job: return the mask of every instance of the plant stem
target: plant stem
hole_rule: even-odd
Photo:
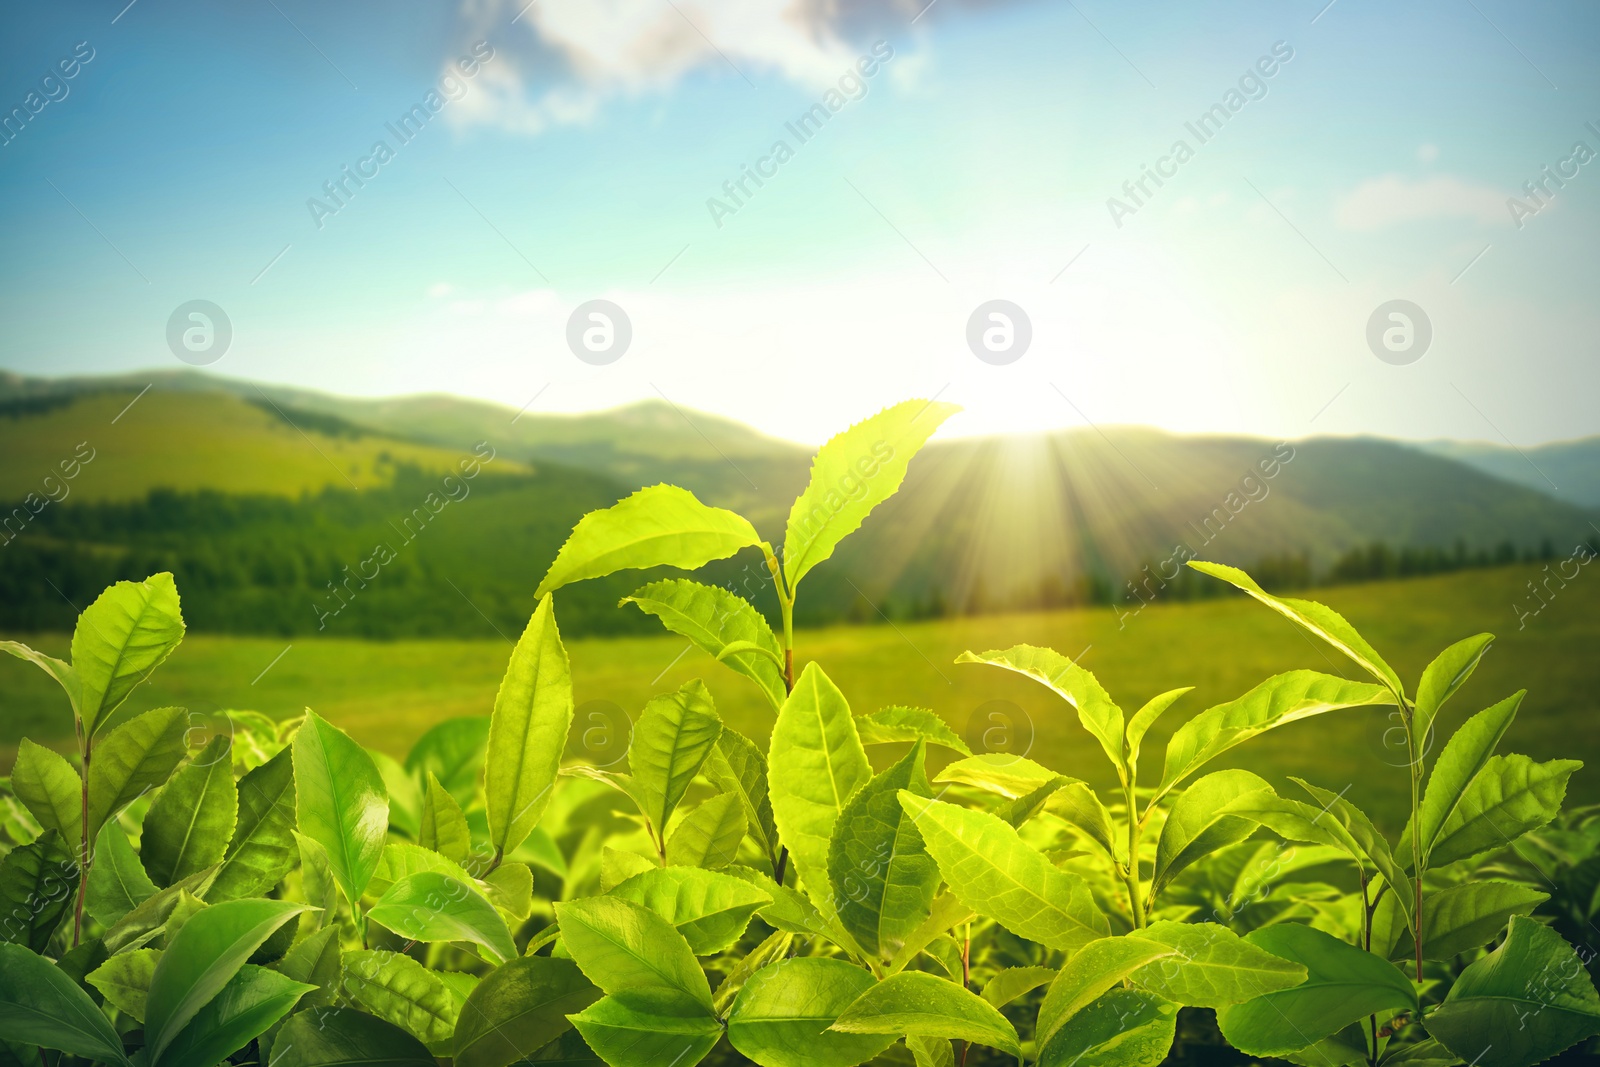
[[[85,904],[87,884],[91,862],[91,843],[89,839],[89,785],[92,739],[83,728],[81,721],[75,721],[81,752],[81,796],[82,802],[81,825],[81,839],[79,857],[80,877],[74,911],[73,948],[77,947],[81,939],[82,920]]]
[[[1142,821],[1137,814],[1134,780],[1129,776],[1125,784],[1128,827],[1128,862],[1125,876],[1134,928],[1141,929],[1146,925],[1144,902],[1142,898],[1139,870],[1139,855],[1140,833]]]
[[[793,615],[794,593],[786,585],[779,562],[768,546],[763,544],[766,560],[781,609],[783,626],[782,644],[784,655],[784,681],[786,694],[792,693],[794,685],[793,634]],[[788,858],[788,848],[781,844],[778,854],[773,861],[774,880],[781,887],[784,883]]]
[[[1364,950],[1370,953],[1372,940],[1371,923],[1375,907],[1369,896],[1368,878],[1364,866],[1358,866],[1363,907],[1362,916],[1362,933]],[[1376,1067],[1378,1055],[1378,1042],[1376,1014],[1368,1016],[1370,1041],[1368,1059],[1369,1066]]]
[[[1422,768],[1421,739],[1415,738],[1413,717],[1406,708],[1403,694],[1395,694],[1405,720],[1407,734],[1411,793],[1412,857],[1414,873],[1414,910],[1415,978],[1419,983],[1423,978],[1423,958],[1424,948],[1422,932],[1423,910],[1423,860],[1420,839],[1420,799]]]

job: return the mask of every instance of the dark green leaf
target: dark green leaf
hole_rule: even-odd
[[[939,866],[929,854],[912,819],[898,799],[901,789],[924,799],[933,795],[923,766],[925,743],[919,739],[902,759],[858,790],[841,811],[830,842],[829,871],[839,921],[866,952],[890,959],[900,949],[907,935],[927,918],[940,881]]]
[[[91,835],[97,834],[101,826],[140,796],[165,784],[187,754],[186,736],[189,725],[188,713],[183,708],[167,707],[145,712],[119,725],[93,746],[89,776],[89,810]]]
[[[146,1009],[146,1040],[153,1061],[159,1062],[165,1049],[208,1002],[229,982],[251,956],[279,927],[307,909],[305,905],[286,901],[237,900],[205,908],[187,920],[168,944],[152,978]]]
[[[293,832],[295,825],[295,794],[291,751],[286,749],[247,773],[238,783],[239,813],[234,833],[207,898],[214,903],[251,896],[266,895],[293,867],[297,854]]]
[[[1143,991],[1130,989],[1113,989],[1083,1009],[1057,1030],[1041,1050],[1037,1067],[1155,1067],[1166,1059],[1174,1041],[1177,1006]]]
[[[458,1019],[453,1044],[454,1067],[507,1067],[552,1042],[572,1027],[567,1016],[585,1009],[602,995],[581,973],[572,960],[541,957],[518,958],[489,973],[466,1000]]]
[[[87,982],[100,991],[107,1001],[125,1014],[142,1023],[145,1017],[148,992],[158,962],[161,956],[160,950],[144,948],[112,956],[86,977]]]
[[[56,830],[73,856],[81,852],[83,837],[83,780],[70,763],[57,753],[24,737],[20,742],[10,781],[12,791],[45,830]]]
[[[212,998],[154,1061],[154,1067],[190,1067],[201,1064],[215,1064],[244,1047],[286,1015],[304,995],[316,988],[295,981],[275,971],[247,964]]]
[[[122,1042],[106,1017],[79,985],[47,960],[18,944],[0,944],[0,1039],[56,1049],[92,1060],[108,1061],[125,1067],[129,1064]]]
[[[370,1015],[353,1009],[314,1009],[293,1016],[278,1033],[270,1060],[272,1067],[436,1067],[436,1061],[429,1050],[403,1029]]]
[[[43,952],[52,935],[72,908],[79,877],[77,861],[54,829],[46,831],[32,843],[14,849],[0,859],[0,941],[21,944],[36,952]]]
[[[1417,996],[1411,982],[1392,964],[1310,926],[1286,923],[1254,930],[1244,940],[1274,955],[1302,965],[1310,972],[1306,981],[1289,989],[1268,993],[1247,1002],[1218,1009],[1218,1021],[1223,1034],[1235,1047],[1252,1056],[1269,1056],[1292,1052],[1322,1040],[1367,1015],[1398,1008],[1417,1009]]]
[[[407,956],[382,950],[356,950],[343,954],[344,972],[341,992],[355,1005],[385,1021],[400,1027],[425,1044],[446,1054],[458,1019],[460,1003],[440,975]]]
[[[1529,1067],[1600,1031],[1600,999],[1577,953],[1554,930],[1531,918],[1512,917],[1504,944],[1466,968],[1457,979],[1445,1001],[1426,1021],[1428,1032],[1459,1057],[1479,1063],[1483,1067]]]
[[[156,795],[145,818],[141,844],[141,857],[147,873],[157,885],[168,886],[220,862],[226,853],[238,816],[238,793],[232,771],[230,738],[219,735],[187,763]]]
[[[720,1024],[704,1005],[683,994],[658,990],[650,993],[634,992],[605,996],[571,1019],[589,1046],[596,1050],[610,1067],[660,1067],[668,1064],[693,1067],[715,1046],[722,1033]]]

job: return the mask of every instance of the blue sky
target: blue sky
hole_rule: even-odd
[[[193,298],[222,306],[235,334],[215,372],[369,396],[442,390],[550,411],[589,410],[656,395],[808,441],[904,396],[940,394],[969,408],[950,428],[964,434],[1112,422],[1255,434],[1364,433],[1533,443],[1600,432],[1596,307],[1599,163],[1573,160],[1576,141],[1600,152],[1599,13],[1592,4],[1460,0],[1395,7],[1361,2],[1190,4],[872,2],[848,8],[783,0],[569,0],[319,4],[266,0],[226,6],[122,0],[7,9],[1,41],[0,112],[23,108],[0,151],[2,367],[35,375],[179,368],[165,338],[169,315]],[[576,359],[565,341],[569,315],[595,297],[621,305],[633,324],[629,351],[604,367]],[[1397,298],[1422,307],[1434,335],[1422,358],[1399,367],[1377,359],[1365,336],[1374,309]],[[1001,367],[976,358],[966,337],[973,310],[997,297],[1021,307],[1032,324],[1029,350]],[[842,84],[837,112],[804,144],[786,127]],[[1237,109],[1205,144],[1185,126],[1240,87]],[[386,128],[432,92],[439,108],[405,144]],[[761,164],[771,175],[730,211],[724,183]],[[1577,172],[1536,205],[1521,187],[1563,164]],[[364,165],[372,176],[333,202],[322,185]],[[1171,176],[1131,197],[1122,188],[1160,164]],[[1517,225],[1507,200],[1540,206]],[[68,80],[57,66],[93,49]],[[1180,138],[1193,157],[1162,164]],[[370,163],[381,139],[393,158]]]

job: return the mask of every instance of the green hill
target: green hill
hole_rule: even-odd
[[[1533,488],[1584,507],[1600,509],[1600,435],[1581,439],[1519,449],[1481,442],[1434,441],[1423,443],[1420,447],[1432,453],[1462,462],[1509,482]]]
[[[0,376],[0,521],[0,627],[46,629],[70,625],[71,606],[113,580],[170,568],[179,576],[192,624],[206,631],[392,636],[513,634],[532,610],[532,590],[576,518],[643,485],[670,480],[747,514],[778,544],[789,503],[807,479],[809,451],[728,421],[656,402],[585,416],[550,416],[440,396],[374,400],[340,398],[183,372],[126,379],[37,380]],[[1213,591],[1178,565],[1187,554],[1247,566],[1285,587],[1333,575],[1347,579],[1566,553],[1595,534],[1592,511],[1414,447],[1377,439],[1319,438],[1285,444],[1243,437],[1177,436],[1150,429],[1112,428],[933,443],[913,465],[905,487],[808,582],[798,617],[809,624],[1110,602],[1128,613],[1153,596]],[[645,619],[609,610],[643,575],[578,586],[563,601],[573,633],[645,627]],[[739,584],[750,561],[738,559],[707,568],[709,580]],[[83,445],[93,453],[68,482],[59,473]],[[1383,559],[1363,553],[1374,542],[1393,548]],[[462,463],[478,462],[476,479],[460,477]]]

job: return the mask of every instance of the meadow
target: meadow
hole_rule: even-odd
[[[958,653],[1031,641],[1082,659],[1129,713],[1156,693],[1185,684],[1196,687],[1179,706],[1190,713],[1237,695],[1273,672],[1302,667],[1355,676],[1355,669],[1242,596],[1194,603],[1157,604],[1119,620],[1117,609],[1093,608],[802,630],[796,634],[797,664],[819,659],[860,714],[895,704],[931,707],[961,733],[982,734],[1006,700],[1024,713],[1015,736],[1034,758],[1101,787],[1110,783],[1103,761],[1066,706],[1026,679],[952,663]],[[1585,570],[1520,630],[1513,604],[1530,605],[1527,583],[1543,573],[1538,566],[1520,565],[1419,579],[1322,589],[1311,593],[1346,615],[1409,680],[1447,643],[1483,630],[1499,635],[1496,644],[1439,726],[1444,737],[1469,714],[1522,687],[1530,691],[1509,737],[1517,749],[1538,759],[1573,757],[1600,764],[1600,733],[1591,728],[1600,705],[1600,574]],[[256,709],[281,718],[311,707],[364,744],[400,757],[428,727],[447,717],[489,714],[516,632],[501,640],[365,640],[192,635],[129,703],[137,710],[175,704],[203,713],[226,709]],[[1343,712],[1290,726],[1253,741],[1241,763],[1276,781],[1289,774],[1305,775],[1340,789],[1389,829],[1398,828],[1406,805],[1407,775],[1383,741],[1392,724],[1382,709]],[[635,717],[647,698],[698,676],[707,682],[727,723],[761,741],[768,736],[773,714],[753,687],[677,636],[569,639],[577,705],[609,700]],[[0,765],[7,766],[23,735],[70,748],[71,718],[53,682],[32,666],[8,658],[0,664]],[[1600,774],[1587,769],[1574,776],[1569,803],[1600,801]],[[9,634],[57,656],[66,654],[66,635]],[[899,746],[884,746],[873,757],[885,765]]]

